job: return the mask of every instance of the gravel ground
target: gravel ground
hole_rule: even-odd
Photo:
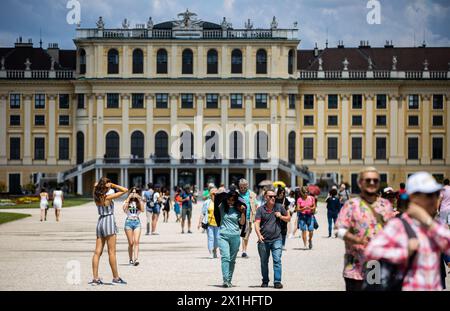
[[[32,214],[32,217],[6,224],[0,225],[0,290],[43,290],[47,291],[70,290],[137,290],[168,291],[203,290],[222,291],[220,259],[209,259],[206,242],[206,235],[196,228],[201,210],[200,205],[194,207],[193,226],[193,234],[181,234],[180,224],[175,222],[175,214],[171,212],[169,223],[163,223],[161,215],[157,231],[161,234],[156,236],[141,236],[140,251],[140,265],[136,267],[128,265],[127,240],[123,230],[125,214],[116,208],[116,218],[119,229],[117,246],[118,266],[120,275],[129,285],[101,286],[92,286],[87,283],[92,279],[91,268],[91,260],[95,244],[95,230],[97,218],[97,210],[92,202],[76,208],[62,209],[62,222],[56,223],[52,209],[49,213],[49,220],[43,223],[39,222],[39,210],[15,210]],[[345,290],[342,275],[344,244],[336,238],[327,238],[327,226],[325,206],[320,202],[318,217],[320,228],[315,233],[313,250],[304,250],[301,238],[287,239],[287,251],[283,252],[283,278],[284,290],[303,291]],[[253,232],[249,243],[248,258],[238,257],[233,280],[234,287],[229,291],[256,290],[274,290],[273,288],[263,289],[259,287],[261,280],[259,260],[256,247],[256,237]],[[105,248],[100,264],[100,275],[105,282],[111,282],[112,277]],[[272,263],[270,260],[270,277],[273,281]],[[141,222],[145,224],[145,215],[141,215]],[[122,202],[115,202],[117,208]]]

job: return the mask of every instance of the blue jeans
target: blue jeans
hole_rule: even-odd
[[[239,234],[234,234],[232,235],[219,233],[219,237],[218,242],[219,247],[221,256],[221,264],[223,280],[224,283],[231,283],[232,278],[234,271],[237,254],[239,250],[240,244],[241,239]]]
[[[219,231],[219,227],[215,226],[208,226],[207,230],[208,244],[208,249],[210,252],[217,248],[218,247]]]
[[[282,265],[281,261],[282,251],[282,239],[271,242],[258,243],[258,250],[260,258],[261,265],[262,281],[264,283],[269,283],[269,272],[268,267],[270,252],[272,252],[273,265],[274,271],[274,283],[281,283],[282,271]]]
[[[330,235],[331,237],[333,228],[338,216],[338,213],[329,212],[327,213],[328,223],[328,229],[329,237]]]

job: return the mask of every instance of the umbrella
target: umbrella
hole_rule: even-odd
[[[286,184],[282,181],[277,181],[273,183],[273,186],[276,187],[281,186],[283,188],[287,187],[286,186]]]
[[[311,185],[307,187],[308,191],[311,195],[320,195],[321,191],[319,187],[316,185]]]
[[[267,186],[271,186],[272,185],[272,181],[268,180],[264,180],[260,182],[259,185],[261,187]]]

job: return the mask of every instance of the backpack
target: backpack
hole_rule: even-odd
[[[408,261],[406,269],[402,270],[400,265],[393,264],[385,260],[379,260],[380,266],[380,284],[368,284],[368,272],[371,272],[366,270],[362,289],[364,291],[401,291],[403,286],[404,279],[411,268],[417,254],[417,251],[408,257]],[[417,238],[417,235],[409,224],[404,218],[400,218],[406,231],[408,237],[408,241],[412,239]]]
[[[150,209],[151,209],[155,206],[154,201],[154,195],[155,193],[154,190],[151,196],[150,201],[148,195],[145,196],[147,208]]]

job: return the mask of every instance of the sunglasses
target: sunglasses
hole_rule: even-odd
[[[366,178],[365,180],[364,178],[364,182],[367,184],[372,184],[372,183],[376,185],[377,184],[379,184],[380,180],[375,178],[375,179],[370,178]]]
[[[271,199],[274,198],[276,198],[276,196],[274,195],[268,195],[267,197]]]

